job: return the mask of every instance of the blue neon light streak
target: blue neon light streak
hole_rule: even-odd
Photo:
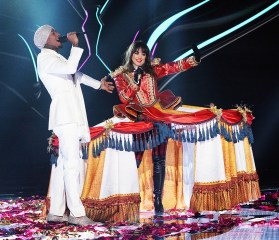
[[[279,1],[277,1],[271,5],[258,13],[251,17],[239,24],[217,35],[205,41],[197,46],[198,48],[199,49],[200,49],[212,43],[229,34],[235,31],[249,23],[261,16],[275,7],[279,4]],[[193,53],[193,49],[189,50],[174,60],[175,61],[182,59],[188,56]]]
[[[100,11],[100,16],[109,2],[109,0],[107,0],[105,4],[103,6]]]
[[[215,37],[211,38],[208,40],[198,45],[197,47],[200,49],[205,46],[217,40],[226,35],[233,31],[245,25],[259,17],[273,8],[279,4],[279,1],[277,1],[271,5],[255,15],[251,17],[243,22],[228,30],[224,32],[219,34]],[[174,75],[163,84],[159,89],[159,91],[160,91],[166,87],[175,77],[179,75],[179,73],[178,73]],[[190,50],[188,51],[173,61],[176,61],[186,57],[193,53],[193,50]],[[216,39],[216,40],[213,39],[217,38]],[[219,38],[218,37],[219,35]]]
[[[167,19],[157,27],[155,31],[152,34],[147,43],[147,46],[150,48],[148,49],[152,49],[154,45],[157,40],[167,29],[174,22],[181,17],[187,13],[188,13],[197,8],[210,1],[211,0],[206,0],[202,2],[184,10],[178,13]]]
[[[101,62],[106,68],[110,73],[112,71],[109,68],[100,57],[98,54],[98,47],[100,36],[102,29],[103,26],[99,18],[100,13],[99,15],[98,13],[99,11],[99,7],[97,7],[96,13],[96,17],[98,22],[100,26],[100,27],[97,38],[96,45],[96,55]],[[108,4],[107,3],[110,1],[108,0],[107,1],[104,5],[104,6]],[[104,8],[103,6],[102,10]]]
[[[27,47],[31,56],[35,72],[36,76],[37,83],[38,81],[39,83],[39,79],[37,69],[36,63],[31,49],[29,45],[25,39],[24,38],[24,37],[19,34],[17,35],[23,40]]]

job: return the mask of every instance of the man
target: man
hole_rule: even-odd
[[[84,50],[78,47],[78,39],[75,32],[67,33],[67,39],[72,45],[69,58],[65,59],[62,55],[58,54],[58,50],[63,46],[59,40],[60,34],[52,27],[48,25],[43,25],[36,30],[34,37],[34,43],[42,51],[38,54],[37,61],[37,67],[39,76],[50,95],[52,100],[50,107],[49,118],[49,130],[52,130],[58,136],[59,142],[59,154],[57,166],[53,166],[50,187],[50,192],[51,200],[49,213],[47,217],[47,222],[63,222],[67,221],[71,224],[82,225],[94,224],[94,222],[86,216],[85,210],[80,198],[79,168],[81,159],[80,154],[80,145],[90,142],[90,135],[82,91],[81,92],[80,82],[96,89],[103,89],[110,93],[113,91],[113,85],[104,78],[100,81],[94,79],[82,73],[77,71],[79,61]],[[66,204],[70,211],[70,216],[64,215]]]

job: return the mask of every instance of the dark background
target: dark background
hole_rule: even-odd
[[[81,1],[75,0],[0,0],[0,74],[0,195],[27,194],[46,194],[50,172],[49,155],[47,151],[47,138],[51,135],[47,128],[50,97],[42,85],[40,98],[36,99],[36,76],[30,53],[27,46],[18,34],[25,38],[35,58],[39,51],[33,44],[33,35],[38,26],[49,23],[59,32],[64,34],[70,31],[80,31],[85,18],[84,8],[89,16],[84,28],[88,34],[92,55],[82,69],[83,72],[97,79],[106,75],[108,71],[96,56],[96,42],[100,27],[95,15],[98,4],[101,8],[106,1],[88,0]],[[182,96],[184,105],[208,106],[211,102],[223,109],[233,108],[237,104],[245,104],[252,109],[255,117],[253,128],[255,142],[252,146],[262,189],[278,187],[278,160],[279,112],[278,107],[279,99],[278,68],[279,17],[278,17],[223,48],[206,57],[198,67],[177,76],[166,88],[172,89],[175,94]],[[98,50],[99,56],[112,71],[121,64],[123,53],[132,41],[137,31],[139,31],[137,38],[147,42],[153,32],[164,20],[181,11],[198,3],[197,1],[159,0],[111,0],[101,15],[103,26],[100,36]],[[191,48],[192,43],[198,44],[230,28],[254,15],[276,1],[218,1],[214,0],[176,20],[158,40],[155,56],[161,58],[163,62],[172,61]],[[120,102],[115,91],[112,95],[83,86],[89,124],[92,126],[112,116],[112,106]],[[264,19],[279,11],[277,6],[275,9],[236,32],[200,50],[203,54],[221,45],[254,24],[260,24]],[[81,63],[88,57],[88,48],[83,36],[80,36],[80,46],[85,49]],[[70,46],[67,42],[60,53],[68,57]],[[163,79],[161,85],[168,79]]]

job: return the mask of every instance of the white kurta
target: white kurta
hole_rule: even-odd
[[[79,217],[85,215],[85,210],[80,198],[80,176],[82,175],[80,165],[82,162],[80,155],[80,140],[86,142],[90,142],[90,135],[85,107],[84,101],[80,85],[82,83],[97,89],[100,87],[101,82],[91,78],[80,72],[76,72],[80,58],[84,50],[77,47],[72,47],[68,60],[53,50],[43,48],[37,59],[37,66],[39,76],[50,95],[52,100],[49,113],[49,130],[53,130],[59,139],[59,156],[57,162],[57,166],[52,166],[52,178],[50,184],[50,213],[59,216],[63,216],[67,204],[72,216]]]
[[[40,78],[50,95],[52,100],[49,112],[49,130],[51,130],[62,125],[75,123],[81,127],[82,134],[85,139],[89,141],[89,131],[87,118],[84,101],[80,85],[80,83],[90,86],[96,89],[100,88],[100,82],[80,72],[76,72],[80,58],[83,52],[83,49],[76,47],[72,47],[69,58],[67,59],[53,50],[47,49],[42,49],[41,53],[38,54],[37,63],[38,73]],[[73,73],[74,75],[75,80],[73,80]]]

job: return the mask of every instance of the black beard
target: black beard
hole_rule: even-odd
[[[46,44],[45,44],[44,48],[50,49],[55,51],[58,52],[60,48],[61,50],[62,46],[62,45],[58,47],[52,45]]]

